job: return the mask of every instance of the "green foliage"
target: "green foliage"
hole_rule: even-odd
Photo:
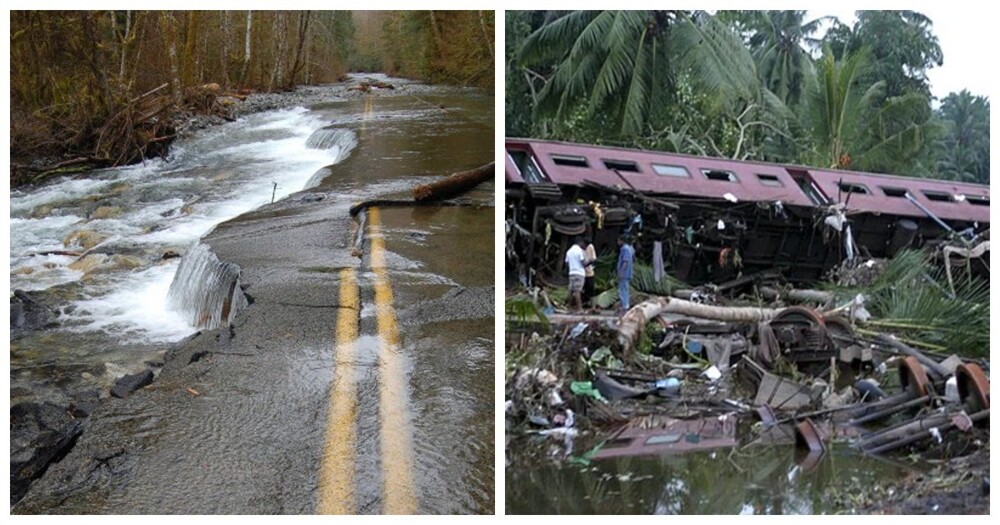
[[[676,17],[676,13],[665,11],[574,11],[561,16],[539,28],[526,39],[516,57],[521,64],[528,67],[551,63],[553,71],[539,93],[536,108],[538,117],[560,119],[571,113],[575,105],[586,104],[590,113],[609,110],[619,120],[615,127],[620,133],[633,134],[642,130],[655,106],[665,103],[669,84],[668,66],[670,55],[665,41]]]
[[[714,15],[696,11],[573,11],[565,12],[507,12],[507,134],[712,156],[797,163],[881,172],[988,182],[988,100],[949,96],[935,115],[931,109],[926,71],[942,62],[941,50],[929,19],[913,11],[861,12],[853,27],[836,22],[821,42],[812,36],[822,20],[805,21],[803,11],[722,11]],[[824,48],[821,58],[813,59],[808,50]]]
[[[829,167],[884,172],[901,171],[927,147],[937,127],[930,120],[929,102],[924,95],[915,92],[885,99],[885,82],[865,83],[866,73],[871,66],[871,54],[865,47],[838,60],[827,45],[817,67],[818,81],[807,103],[806,125],[812,129],[816,149],[810,156],[810,163]]]
[[[964,356],[986,356],[989,350],[989,283],[959,272],[955,284],[955,294],[952,295],[944,271],[933,264],[925,253],[917,251],[905,251],[892,258],[872,285],[860,289],[840,290],[840,296],[851,296],[861,292],[866,298],[866,307],[874,317],[867,323],[869,328],[900,334],[908,339],[943,347]]]
[[[513,296],[505,298],[505,315],[508,322],[524,323],[537,322],[547,326],[549,322],[539,306],[532,298],[524,296]]]
[[[378,44],[381,70],[393,74],[416,78],[436,83],[446,83],[467,86],[491,87],[494,80],[494,16],[493,11],[399,11],[368,15],[382,17],[381,40]]]
[[[891,98],[914,92],[921,93],[926,97],[930,97],[930,89],[926,74],[928,70],[943,63],[943,55],[938,39],[932,32],[932,21],[923,14],[913,11],[857,11],[857,20],[852,28],[839,23],[829,31],[826,38],[839,59],[867,47],[873,56],[872,66],[865,74],[863,79],[865,83],[885,82],[885,98]]]
[[[654,273],[651,266],[641,263],[635,263],[633,269],[633,275],[630,284],[632,289],[647,294],[663,296],[668,296],[678,289],[687,288],[686,284],[667,273],[663,276],[659,282],[654,279]]]
[[[959,181],[989,184],[989,130],[990,106],[987,98],[980,96],[974,96],[966,90],[959,93],[952,93],[943,99],[936,116],[943,129],[942,139],[935,144],[934,171],[939,177]]]

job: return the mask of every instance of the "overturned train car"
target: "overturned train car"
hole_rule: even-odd
[[[694,156],[526,139],[506,140],[505,184],[506,192],[506,262],[508,279],[528,284],[537,280],[558,279],[564,274],[563,254],[576,235],[592,237],[599,253],[614,253],[618,236],[628,233],[636,239],[637,258],[649,263],[654,253],[661,254],[669,273],[690,284],[721,283],[743,276],[777,274],[789,282],[806,283],[818,280],[846,259],[891,257],[900,250],[959,242],[968,245],[989,239],[989,186],[967,183]],[[986,273],[988,256],[977,261],[976,273]]]

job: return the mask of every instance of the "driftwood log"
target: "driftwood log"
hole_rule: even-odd
[[[470,170],[456,173],[438,181],[418,186],[411,190],[415,201],[430,201],[447,199],[465,193],[481,183],[494,179],[495,171],[493,162]]]
[[[723,307],[700,304],[681,299],[668,297],[658,297],[646,301],[631,308],[622,318],[618,326],[618,340],[626,353],[630,352],[639,338],[647,323],[658,316],[665,313],[671,313],[707,319],[729,322],[757,322],[769,320],[779,313],[782,309],[777,309],[750,307]]]

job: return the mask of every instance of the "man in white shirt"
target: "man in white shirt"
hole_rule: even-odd
[[[585,253],[583,247],[584,242],[582,238],[576,238],[571,246],[566,253],[565,260],[568,270],[570,301],[570,310],[576,312],[582,310],[582,302],[581,293],[583,289],[586,274],[585,267]]]

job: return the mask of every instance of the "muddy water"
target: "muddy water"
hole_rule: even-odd
[[[791,446],[754,446],[670,455],[618,458],[587,462],[552,459],[566,456],[566,446],[563,442],[519,440],[510,443],[506,473],[506,504],[508,513],[633,514],[821,514],[840,512],[850,504],[852,491],[896,479],[909,472],[909,468],[886,460],[861,455],[847,447],[837,446],[815,463]],[[574,443],[573,455],[580,457],[596,442],[585,438]]]

